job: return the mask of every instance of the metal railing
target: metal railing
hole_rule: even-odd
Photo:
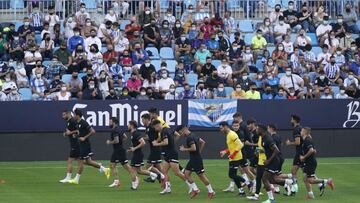
[[[55,6],[55,10],[62,20],[63,19],[79,10],[80,3],[85,3],[87,8],[87,12],[91,13],[95,13],[99,7],[103,9],[103,14],[107,13],[110,7],[114,7],[115,12],[124,18],[128,18],[132,15],[136,15],[143,11],[145,6],[150,7],[153,12],[157,12],[161,18],[166,14],[166,10],[170,8],[173,14],[177,18],[181,18],[182,13],[186,11],[189,5],[193,5],[195,12],[197,12],[202,8],[212,16],[218,13],[223,17],[226,11],[231,11],[232,17],[238,20],[243,19],[247,19],[260,20],[270,15],[276,4],[280,4],[285,11],[289,0],[0,0],[0,21],[14,21],[21,20],[32,12],[34,7],[38,7],[40,11],[46,13],[50,6]],[[347,2],[351,3],[358,14],[360,0],[295,0],[295,6],[298,11],[303,3],[306,3],[310,11],[314,13],[320,5],[324,6],[329,16],[333,19],[338,13],[343,13]]]

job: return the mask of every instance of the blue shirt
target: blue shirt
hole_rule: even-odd
[[[71,52],[73,52],[76,48],[78,44],[81,44],[83,48],[85,48],[85,44],[84,39],[80,36],[73,36],[68,40],[67,49]]]
[[[357,75],[359,75],[360,71],[359,68],[360,70],[360,64],[355,63],[357,62],[352,62],[350,66],[350,70],[351,70]]]
[[[270,80],[268,77],[267,82],[267,84],[271,86],[278,86],[279,84],[279,78],[278,77],[274,77],[274,78]]]
[[[274,99],[277,100],[282,100],[287,98],[284,96],[276,95]]]
[[[262,99],[265,100],[270,100],[274,98],[272,94],[270,93],[266,94],[268,93],[263,93],[262,95]]]
[[[180,99],[194,99],[194,92],[190,90],[185,90],[181,92],[178,97]]]
[[[215,40],[209,40],[207,43],[207,47],[211,50],[219,49],[219,42]]]
[[[136,53],[136,52],[135,50],[132,54],[132,60],[133,64],[144,64],[145,60],[148,59],[148,55],[146,51],[142,49],[141,51],[144,56],[143,58],[138,59]]]

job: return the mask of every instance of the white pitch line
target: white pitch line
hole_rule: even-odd
[[[33,169],[66,169],[66,167],[53,167],[47,166],[41,167],[43,166],[27,167],[6,167],[6,165],[3,165],[3,167],[0,163],[0,170],[16,170]],[[360,165],[360,163],[348,163],[344,162],[346,163],[318,163],[318,165]],[[213,167],[218,166],[223,164],[205,164],[205,168],[206,166],[211,167]],[[78,166],[74,166],[75,169]]]

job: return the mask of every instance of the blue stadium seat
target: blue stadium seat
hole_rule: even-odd
[[[125,26],[129,24],[130,24],[130,20],[125,19],[124,21],[123,19],[120,25],[120,30],[125,30]]]
[[[19,93],[20,95],[22,100],[24,101],[28,101],[32,100],[32,90],[29,88],[21,88],[19,89]]]
[[[12,1],[8,0],[10,1],[0,1],[0,9],[9,9],[10,7],[10,2]]]
[[[255,79],[257,74],[255,73],[249,73],[249,79],[253,81],[255,80],[253,79]]]
[[[313,46],[311,51],[315,54],[315,57],[317,57],[319,53],[320,54],[322,52],[322,48],[317,46],[314,47]]]
[[[352,37],[353,39],[357,39],[359,36],[359,34],[354,34],[353,32]]]
[[[317,37],[315,33],[308,33],[306,34],[310,37],[312,44],[312,46],[318,46],[319,45],[318,42]]]
[[[97,7],[97,1],[93,0],[83,0],[84,1],[82,2],[86,4],[86,8],[91,9],[96,9]]]
[[[225,87],[226,96],[231,96],[231,94],[233,91],[234,90],[233,87]]]
[[[284,76],[285,76],[285,73],[278,73],[278,77],[279,79]]]
[[[82,78],[88,74],[86,73],[78,73],[78,78]]]
[[[172,48],[168,47],[162,47],[160,50],[160,57],[163,59],[174,59],[174,53]]]
[[[296,35],[298,34],[292,33],[290,35],[290,40],[291,42],[295,42],[296,38]]]
[[[42,40],[41,35],[39,34],[35,34],[35,40],[37,44],[40,44]]]
[[[176,87],[176,90],[174,90],[178,93],[182,92],[183,90],[184,92],[184,87],[183,87],[179,86],[181,87]]]
[[[15,27],[16,32],[19,28],[19,27],[23,25],[23,22],[19,21],[16,21],[15,23],[14,21]]]
[[[233,43],[235,41],[235,37],[234,33],[231,33],[231,35],[229,37],[230,42]]]
[[[164,62],[168,63],[167,64],[167,69],[170,73],[174,73],[176,69],[177,61],[175,60],[168,60]]]
[[[24,0],[11,0],[10,3],[10,7],[12,8],[19,9],[23,9],[24,7]]]
[[[255,65],[258,70],[259,71],[263,71],[264,69],[264,65],[261,59],[257,59],[259,60],[256,60],[256,64]]]
[[[335,97],[340,91],[340,87],[338,86],[333,86],[331,87],[334,94]]]
[[[189,75],[188,73],[188,82],[190,86],[195,86],[197,84],[198,80],[198,75],[194,73],[190,73]]]
[[[101,49],[101,53],[105,53],[107,51],[107,47],[103,47],[102,45]]]
[[[251,45],[252,39],[255,35],[252,33],[248,33],[244,35],[244,40],[246,45]]]
[[[51,63],[52,62],[48,60],[44,60],[42,64],[44,65],[42,66],[48,67],[49,67],[49,66]]]
[[[63,75],[61,80],[65,83],[67,84],[70,83],[72,76],[71,74],[65,74]]]
[[[216,66],[214,67],[216,68],[221,65],[221,61],[219,60],[212,60],[212,65]]]
[[[54,48],[53,52],[56,53],[54,52],[60,49],[60,47],[54,47]]]
[[[239,27],[241,32],[252,33],[254,32],[253,27],[251,20],[243,20],[239,21]]]
[[[231,10],[234,10],[240,8],[240,1],[236,0],[228,0],[227,4],[227,8]]]
[[[267,48],[268,52],[269,51],[271,57],[273,51],[275,50],[275,46],[270,46],[268,47]]]
[[[190,6],[188,5],[193,5],[195,8],[197,4],[197,0],[184,0],[185,6],[186,7]]]
[[[146,51],[150,51],[151,52],[153,56],[150,56],[150,59],[160,59],[160,56],[157,48],[153,47],[148,47],[147,46]]]
[[[169,6],[169,1],[167,0],[161,0],[160,3],[160,8],[165,10],[169,8],[170,4]]]
[[[156,71],[159,71],[160,70],[161,62],[160,60],[151,60],[151,64],[155,66]]]

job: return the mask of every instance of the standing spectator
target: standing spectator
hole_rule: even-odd
[[[299,23],[306,32],[311,32],[311,33],[315,32],[315,28],[313,24],[312,15],[312,13],[308,11],[308,8],[306,4],[304,3],[301,9],[301,13],[298,13],[298,21]]]
[[[199,35],[199,31],[197,27],[196,23],[192,23],[190,30],[188,33],[188,38],[191,42],[195,42],[193,41],[196,40],[197,36]]]
[[[53,29],[55,25],[55,24],[59,24],[60,23],[60,19],[58,15],[56,13],[55,15],[55,10],[54,6],[49,6],[48,10],[48,14],[46,15],[45,16],[45,21],[49,23],[49,30],[53,30]]]
[[[345,65],[346,61],[345,60],[345,56],[343,55],[341,50],[342,50],[339,46],[336,51],[335,60],[336,64],[341,68]]]
[[[102,43],[106,43],[107,44],[112,43],[112,35],[111,37],[112,31],[112,22],[110,21],[106,21],[105,24],[103,23],[100,25],[97,36],[101,39]]]
[[[232,32],[236,27],[235,26],[235,21],[233,17],[231,15],[231,11],[227,11],[225,12],[224,21],[224,28],[227,35],[230,36]]]
[[[36,72],[36,76],[31,82],[32,92],[32,96],[33,100],[38,100],[43,99],[45,95],[44,96],[44,91],[47,90],[47,85],[48,85],[45,79],[42,78],[42,74],[38,72]]]
[[[166,70],[162,70],[161,74],[161,78],[158,81],[159,90],[164,93],[168,92],[170,88],[170,85],[174,84],[175,86],[175,83],[172,78],[168,77],[168,72]]]
[[[41,25],[43,25],[44,17],[42,13],[40,13],[40,11],[38,7],[36,7],[38,6],[34,7],[32,12],[29,17],[31,19],[31,23],[30,23],[34,28],[35,31],[41,32],[43,30],[43,26]]]
[[[219,76],[218,77],[218,73],[217,70],[213,70],[211,76],[206,79],[205,83],[205,87],[211,90],[215,89],[216,88],[217,88],[220,83],[224,83],[223,82]]]
[[[60,101],[69,101],[71,98],[71,93],[67,90],[67,86],[66,84],[62,84],[61,87],[60,91],[56,93],[56,95],[55,100]]]
[[[338,83],[338,84],[342,84],[342,79],[340,77],[340,69],[338,65],[337,65],[335,61],[335,57],[332,55],[330,58],[330,63],[326,64],[324,68],[325,73],[329,79],[333,84]]]
[[[221,59],[227,59],[229,54],[229,52],[231,48],[231,44],[229,38],[228,38],[224,36],[224,32],[222,31],[218,31],[218,32],[219,52],[220,50],[219,57]]]
[[[137,77],[136,73],[132,73],[130,78],[128,79],[126,83],[126,87],[127,87],[129,91],[129,95],[134,98],[139,94],[141,85],[141,80]]]
[[[219,42],[220,41],[216,40],[216,35],[215,33],[211,33],[210,36],[210,40],[207,41],[207,47],[210,52],[213,57],[214,55],[214,58],[218,59],[219,57]]]
[[[270,19],[266,17],[263,22],[263,23],[260,27],[259,29],[262,30],[263,35],[267,42],[268,43],[274,44],[275,43],[274,34],[273,26],[270,21]]]
[[[94,26],[93,26],[90,18],[87,18],[85,22],[85,24],[82,28],[81,26],[81,33],[80,31],[81,36],[85,39],[91,36],[91,34],[90,34],[92,30],[98,31],[96,30],[98,29]]]
[[[298,12],[294,10],[294,1],[289,1],[288,4],[288,9],[283,12],[283,15],[285,19],[285,22],[290,25],[291,29],[295,32],[297,32],[301,29],[301,25],[299,25],[298,20]]]
[[[178,99],[182,100],[185,99],[194,99],[195,97],[194,93],[191,89],[190,85],[187,83],[184,84],[184,89],[183,91],[179,93],[178,98]]]
[[[296,96],[298,98],[302,98],[304,93],[303,94],[304,81],[301,77],[295,74],[293,74],[291,68],[286,68],[286,69],[285,73],[287,74],[280,78],[280,87],[282,87],[289,95],[290,93],[290,89],[291,87],[294,91],[294,96]]]
[[[193,21],[197,23],[201,22],[201,21],[205,22],[206,25],[206,21],[209,25],[210,23],[210,16],[209,12],[206,11],[204,7],[204,4],[202,3],[200,3],[198,7],[199,7],[198,11],[195,11],[197,12],[193,14]]]
[[[251,83],[253,84],[250,84],[250,89],[247,91],[246,91],[245,95],[246,99],[259,100],[261,99],[260,93],[261,92],[257,91],[257,87],[255,83]]]
[[[186,11],[182,14],[181,18],[180,18],[182,23],[185,23],[187,19],[188,20],[190,17],[191,19],[194,14],[194,8],[192,4],[191,4],[189,5],[188,6],[188,7]]]
[[[224,87],[224,83],[219,83],[217,88],[215,89],[214,90],[214,99],[224,99],[229,98],[226,94],[225,88]]]
[[[80,37],[80,29],[77,27],[76,26],[73,30],[74,34],[74,36],[72,36],[72,37],[68,39],[67,48],[70,52],[73,52],[75,49],[79,44],[83,46],[81,47],[85,47],[85,41],[81,35]]]
[[[49,81],[51,81],[56,77],[54,76],[59,75],[61,77],[66,73],[66,69],[67,69],[58,59],[56,55],[52,60],[48,67],[45,70],[45,78]]]
[[[356,23],[358,19],[357,15],[354,8],[353,9],[351,5],[349,1],[345,6],[345,12],[343,14],[343,18],[344,22],[347,26],[351,32],[355,33],[359,33],[359,29]]]
[[[77,26],[82,27],[84,27],[86,23],[86,19],[91,19],[90,13],[86,12],[86,5],[85,3],[81,3],[80,6],[80,11],[76,12],[75,14]]]
[[[143,64],[144,64],[145,60],[148,59],[148,55],[146,51],[147,50],[145,50],[141,48],[141,44],[140,43],[136,43],[134,46],[134,50],[135,49],[132,54],[132,63],[135,65],[139,66]]]
[[[328,35],[332,29],[332,25],[329,24],[329,17],[327,16],[325,16],[324,19],[321,24],[317,27],[316,31],[316,35],[318,40],[320,43],[321,45],[328,37]]]

